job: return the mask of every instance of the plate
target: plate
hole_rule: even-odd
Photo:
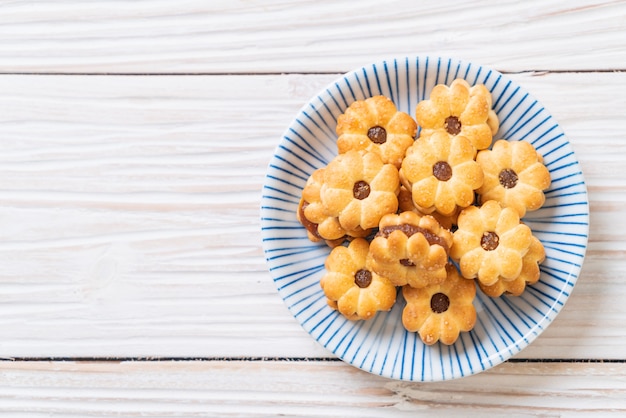
[[[263,247],[269,270],[280,295],[301,326],[317,341],[342,360],[365,371],[390,378],[408,381],[442,381],[475,374],[493,367],[518,353],[534,341],[557,316],[574,288],[583,262],[587,244],[589,220],[589,207],[585,182],[578,161],[564,132],[546,109],[521,86],[497,71],[468,62],[449,58],[418,56],[381,61],[352,71],[339,78],[304,105],[281,138],[269,165],[262,191],[261,220]],[[542,263],[540,280],[519,296],[486,297],[478,288],[474,303],[478,319],[472,332],[462,333],[454,345],[447,346],[440,343],[430,346],[424,345],[416,333],[407,332],[400,321],[404,303],[400,295],[391,312],[380,312],[369,321],[349,321],[328,306],[318,281],[324,275],[324,262],[330,251],[326,245],[309,242],[305,229],[296,220],[296,211],[306,180],[315,169],[325,166],[337,153],[335,128],[337,119],[353,101],[381,94],[391,98],[398,108],[413,116],[417,102],[426,98],[437,83],[449,84],[456,78],[463,78],[471,85],[482,83],[492,92],[494,109],[500,119],[500,128],[494,139],[521,140],[531,142],[543,157],[552,179],[543,208],[527,214],[523,220],[543,243],[547,259]]]

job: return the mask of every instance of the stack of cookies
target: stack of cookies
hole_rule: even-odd
[[[392,101],[382,95],[354,102],[337,120],[338,154],[328,165],[313,172],[303,190],[297,216],[313,242],[323,241],[333,249],[325,262],[326,272],[320,282],[330,306],[351,320],[366,320],[394,305],[399,286],[406,302],[401,320],[408,331],[417,332],[425,344],[453,344],[461,332],[472,330],[477,318],[473,304],[477,285],[487,296],[520,295],[526,286],[539,280],[539,264],[546,258],[543,245],[520,219],[528,212],[540,208],[545,200],[544,191],[550,186],[550,175],[541,157],[530,143],[522,141],[494,140],[499,124],[490,93],[484,85],[470,86],[465,80],[457,79],[449,85],[435,85],[428,99],[417,103],[415,118],[398,110]]]

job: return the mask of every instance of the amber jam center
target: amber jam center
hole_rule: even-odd
[[[431,310],[435,313],[442,313],[447,311],[449,307],[450,303],[449,297],[442,293],[435,293],[431,298]]]
[[[400,259],[399,262],[402,265],[408,267],[414,267],[415,265],[410,259],[406,258],[402,259]]]
[[[461,132],[461,128],[462,126],[460,120],[455,116],[448,116],[444,122],[444,126],[447,132],[452,135],[456,135],[460,133]]]
[[[518,181],[518,177],[515,171],[507,168],[502,170],[499,174],[499,181],[501,185],[505,188],[509,189],[515,187]]]
[[[433,174],[438,180],[443,181],[448,181],[452,176],[452,168],[447,162],[443,161],[439,161],[433,165]]]
[[[386,142],[386,138],[387,134],[385,128],[384,128],[380,126],[374,126],[368,130],[367,136],[373,143],[378,144],[382,144]]]
[[[370,185],[366,182],[361,180],[354,183],[353,190],[353,197],[359,200],[362,200],[368,197],[370,193]]]
[[[484,250],[489,251],[495,250],[498,247],[499,243],[499,239],[498,235],[494,232],[485,232],[482,237],[481,240],[481,246]]]
[[[360,288],[366,288],[371,284],[372,278],[372,274],[369,270],[363,269],[361,269],[356,272],[355,277],[355,284]]]
[[[444,238],[443,238],[429,230],[415,225],[409,224],[402,224],[398,225],[388,225],[380,228],[376,236],[377,237],[381,236],[387,239],[391,233],[397,230],[402,231],[407,237],[411,237],[413,235],[417,233],[421,233],[426,239],[429,245],[439,245],[444,248],[445,251],[448,252],[448,246]]]

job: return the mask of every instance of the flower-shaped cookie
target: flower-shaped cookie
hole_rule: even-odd
[[[349,151],[335,157],[327,166],[324,172],[324,182],[320,191],[321,200],[329,216],[337,217],[342,228],[348,231],[352,231],[360,228],[364,230],[377,227],[380,220],[385,214],[396,212],[398,206],[399,180],[398,171],[393,164],[384,164],[378,154],[370,152],[356,151]]]
[[[365,150],[379,154],[384,162],[393,164],[399,168],[407,148],[413,143],[417,128],[416,122],[408,114],[399,111],[391,100],[383,96],[375,96],[364,100],[360,100],[351,104],[344,113],[337,120],[336,132],[339,136],[337,140],[339,154],[352,150]]]
[[[447,279],[440,284],[431,285],[423,288],[413,288],[405,285],[402,289],[406,304],[402,314],[402,321],[405,328],[411,332],[418,332],[423,342],[429,346],[439,341],[449,345],[454,343],[461,332],[470,331],[474,327],[476,320],[476,311],[473,304],[476,292],[476,286],[474,281],[465,279],[459,276],[457,269],[451,264],[447,265]]]
[[[418,103],[416,109],[416,116],[417,122],[421,129],[420,137],[428,136],[436,132],[444,132],[452,136],[462,135],[469,139],[476,151],[490,147],[493,135],[497,129],[498,123],[496,114],[491,110],[491,96],[486,88],[477,86],[471,87],[465,80],[456,79],[448,86],[441,84],[434,87],[428,100],[424,100]]]
[[[483,95],[487,99],[490,109],[488,114],[487,123],[491,130],[492,136],[496,134],[499,128],[499,119],[495,111],[492,107],[492,96],[490,92],[484,84],[478,84],[470,87],[470,97],[476,95]]]
[[[416,207],[413,201],[412,194],[405,186],[401,186],[398,197],[399,205],[398,212],[412,211],[422,216],[429,214],[435,218],[443,228],[450,230],[456,225],[459,210],[454,211],[451,215],[443,215],[436,211],[429,213],[421,211]]]
[[[379,225],[379,231],[370,244],[370,258],[367,263],[371,270],[388,278],[396,286],[408,285],[415,287],[419,287],[442,282],[446,277],[445,267],[448,261],[449,248],[452,244],[452,233],[443,227],[430,215],[421,216],[414,212],[408,211],[398,215],[394,214],[387,215],[382,218]]]
[[[520,218],[515,210],[508,208],[502,208],[498,202],[491,200],[483,203],[481,207],[473,206],[463,209],[458,218],[458,229],[454,232],[453,243],[450,253],[452,259],[459,262],[461,274],[466,278],[471,279],[476,278],[484,285],[492,285],[499,279],[512,280],[519,276],[522,270],[522,258],[527,252],[531,243],[531,230],[527,225],[520,223]]]
[[[368,319],[374,316],[377,311],[387,311],[394,305],[396,297],[396,288],[389,280],[367,269],[366,264],[369,246],[368,242],[362,238],[355,238],[348,247],[342,246],[335,247],[325,261],[326,274],[321,279],[320,284],[328,300],[329,305],[351,320],[360,319]]]
[[[474,159],[474,149],[471,143],[463,135],[451,136],[441,132],[437,132],[426,138],[420,137],[408,150],[400,171],[400,177],[404,186],[411,191],[414,203],[421,212],[429,213],[435,210],[444,215],[451,215],[459,208],[463,208],[473,204],[475,197],[474,190],[478,189],[483,183],[483,170]]]
[[[484,172],[484,182],[477,192],[480,194],[481,200],[496,200],[506,207],[510,207],[516,210],[521,218],[526,215],[526,211],[532,211],[541,207],[545,201],[544,190],[551,185],[550,173],[543,163],[543,159],[531,144],[525,141],[517,141],[497,140],[491,150],[480,151],[476,157],[476,161],[480,164]]]
[[[324,167],[314,171],[308,179],[303,190],[297,213],[298,221],[306,228],[308,237],[311,241],[317,242],[325,239],[329,246],[334,246],[340,244],[343,240],[346,232],[340,225],[337,218],[328,216],[322,204],[320,196],[320,189],[323,182],[324,174]]]
[[[320,234],[319,229],[320,224],[315,223],[306,218],[305,211],[311,205],[302,198],[299,203],[297,212],[296,213],[298,221],[303,225],[306,230],[308,239],[313,242],[319,242],[324,240],[328,246],[333,247],[341,244],[345,240],[346,236],[345,232],[338,222],[337,218],[326,217],[322,223],[322,228],[325,230],[331,229],[339,232],[335,235],[341,235],[337,238],[325,238]]]
[[[306,228],[308,237],[311,241],[316,242],[323,240],[331,247],[337,246],[343,242],[346,236],[351,237],[365,237],[372,231],[358,228],[354,230],[346,231],[339,223],[337,216],[329,216],[324,206],[321,201],[320,192],[322,186],[324,182],[324,174],[325,168],[321,168],[314,171],[308,179],[302,192],[302,196],[297,213],[297,217],[300,223]]]
[[[515,296],[521,295],[525,289],[526,285],[531,285],[537,282],[540,276],[539,264],[543,262],[545,258],[545,250],[541,242],[534,236],[532,236],[530,246],[527,253],[522,259],[522,269],[520,275],[512,280],[505,280],[501,278],[492,285],[488,286],[478,282],[482,292],[491,297],[498,297],[505,293]]]

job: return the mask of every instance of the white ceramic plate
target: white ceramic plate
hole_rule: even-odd
[[[292,313],[306,331],[322,345],[349,364],[378,375],[409,381],[440,381],[471,375],[493,367],[521,351],[540,335],[558,314],[572,291],[580,271],[587,245],[589,210],[586,188],[579,164],[563,131],[545,108],[520,86],[496,71],[471,63],[445,58],[418,56],[383,61],[357,69],[336,80],[301,109],[280,140],[268,169],[263,189],[261,215],[263,245],[270,272],[281,296]],[[324,262],[330,250],[326,245],[309,242],[305,229],[296,220],[296,212],[303,187],[309,175],[317,168],[325,166],[337,153],[335,127],[337,118],[353,101],[381,94],[391,98],[399,109],[413,116],[417,102],[428,97],[433,86],[440,83],[450,84],[455,78],[464,78],[471,85],[483,82],[491,91],[501,126],[495,138],[530,141],[543,156],[552,178],[544,206],[523,219],[545,246],[547,258],[541,266],[541,279],[518,297],[488,298],[477,289],[477,320],[474,330],[462,334],[454,345],[448,346],[438,343],[432,346],[424,345],[417,334],[406,331],[400,321],[404,303],[400,294],[392,311],[379,313],[369,321],[350,321],[328,307],[319,283],[324,271]]]

